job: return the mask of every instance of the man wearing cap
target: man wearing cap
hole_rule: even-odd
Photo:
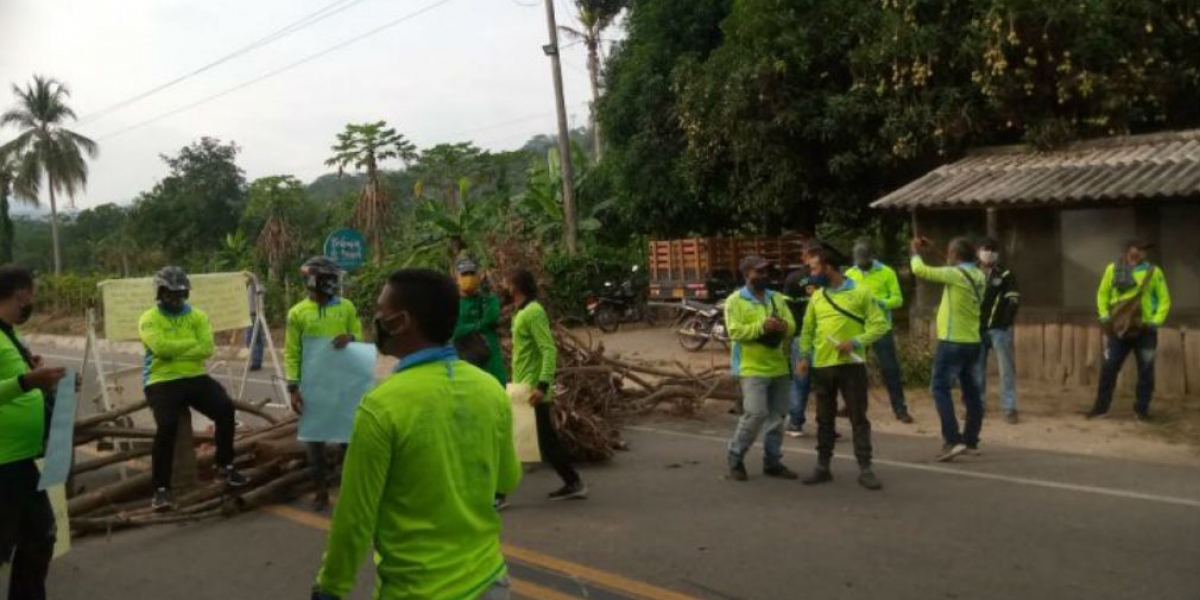
[[[725,302],[726,321],[732,343],[732,374],[740,380],[743,399],[743,413],[728,447],[728,459],[731,479],[744,482],[748,477],[744,464],[744,456],[753,444],[760,430],[764,432],[764,475],[785,479],[798,479],[797,475],[782,464],[782,448],[784,420],[788,410],[791,387],[791,359],[792,339],[796,333],[795,321],[783,295],[767,289],[769,262],[759,256],[750,256],[741,261],[740,268],[746,285],[731,295]]]
[[[871,293],[875,302],[883,312],[889,325],[889,331],[872,344],[885,385],[888,391],[893,412],[897,420],[907,424],[913,423],[907,407],[894,336],[890,326],[892,319],[892,311],[903,307],[903,297],[895,270],[875,259],[870,238],[859,238],[853,248],[854,266],[847,270],[845,275]]]
[[[477,263],[466,257],[456,264],[457,284],[460,296],[458,319],[453,336],[453,342],[461,358],[488,372],[503,386],[508,382],[497,331],[501,313],[499,299],[494,295],[483,291]]]
[[[1099,318],[1106,330],[1104,361],[1100,378],[1098,394],[1094,406],[1086,415],[1089,419],[1106,416],[1111,406],[1113,392],[1118,374],[1128,354],[1133,353],[1136,361],[1138,378],[1136,389],[1135,417],[1140,421],[1148,419],[1148,411],[1154,388],[1154,362],[1157,344],[1157,331],[1168,315],[1171,303],[1169,292],[1161,269],[1146,260],[1146,252],[1155,246],[1142,240],[1132,240],[1126,243],[1123,256],[1106,267],[1097,294],[1097,306]]]

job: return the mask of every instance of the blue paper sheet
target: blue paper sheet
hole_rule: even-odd
[[[42,490],[65,483],[69,474],[74,450],[73,437],[76,409],[75,374],[73,370],[68,369],[58,387],[52,416],[49,425],[49,435],[46,448],[45,461],[38,484],[38,490]]]
[[[299,425],[298,439],[302,441],[348,443],[351,434],[355,412],[360,400],[376,384],[374,375],[377,353],[374,344],[352,343],[342,350],[332,347],[332,338],[307,338],[303,343],[300,387],[305,407]]]

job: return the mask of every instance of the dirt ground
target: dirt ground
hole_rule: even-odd
[[[1015,425],[1005,423],[998,408],[997,383],[993,378],[989,383],[988,405],[983,434],[984,444],[991,443],[1096,456],[1110,456],[1159,462],[1200,465],[1200,398],[1155,396],[1152,406],[1155,422],[1138,424],[1132,417],[1132,396],[1117,393],[1110,418],[1088,421],[1081,416],[1090,407],[1096,390],[1090,388],[1058,386],[1037,382],[1018,382],[1018,406],[1021,422]],[[693,354],[680,348],[672,329],[624,328],[613,335],[591,331],[594,341],[603,344],[609,354],[660,365],[682,363],[694,369],[728,365],[728,351],[718,344]],[[892,419],[887,393],[882,387],[871,390],[872,427],[880,431],[929,437],[932,452],[937,445],[940,428],[931,395],[927,389],[908,389],[905,396],[916,423],[907,426]],[[730,402],[712,401],[703,409],[708,415],[729,411]]]

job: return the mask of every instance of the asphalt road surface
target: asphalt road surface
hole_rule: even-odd
[[[983,454],[946,465],[931,461],[940,443],[929,437],[876,435],[877,470],[886,488],[876,493],[857,486],[849,444],[840,444],[834,483],[814,488],[763,478],[757,471],[758,449],[747,458],[752,480],[741,484],[724,479],[724,443],[733,423],[731,417],[708,422],[664,420],[636,425],[624,431],[631,447],[610,464],[582,470],[592,492],[588,501],[549,503],[543,498],[558,482],[549,468],[529,473],[504,514],[504,540],[517,598],[556,600],[572,598],[675,600],[824,599],[1200,599],[1200,466],[1164,465],[985,445]],[[144,598],[182,599],[306,598],[321,555],[328,519],[298,506],[281,506],[227,520],[120,533],[82,540],[51,568],[51,597],[60,600]],[[812,437],[786,441],[786,461],[793,469],[807,471],[814,462]],[[353,598],[369,598],[371,572],[366,565]],[[269,395],[270,379],[254,376],[249,397]],[[42,349],[50,361],[69,364],[68,353]],[[117,359],[136,365],[136,356]]]

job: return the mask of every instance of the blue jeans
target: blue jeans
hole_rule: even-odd
[[[743,398],[743,411],[733,436],[728,445],[728,459],[731,467],[743,465],[744,456],[762,431],[764,439],[764,468],[771,469],[781,465],[784,421],[787,414],[791,389],[791,377],[785,375],[777,377],[743,377],[740,381]]]
[[[789,403],[789,417],[791,426],[798,429],[803,427],[806,422],[806,410],[810,394],[810,377],[796,375],[792,381],[792,392]]]
[[[1137,381],[1135,411],[1140,414],[1146,414],[1154,391],[1155,373],[1154,365],[1157,345],[1157,330],[1150,329],[1143,333],[1137,339],[1123,340],[1110,334],[1106,336],[1104,359],[1096,403],[1093,410],[1100,413],[1107,412],[1111,406],[1113,393],[1118,375],[1129,353],[1133,353],[1136,361],[1138,377]]]
[[[264,353],[264,343],[266,332],[264,331],[260,332],[258,338],[253,341],[253,345],[251,346],[254,328],[252,327],[245,330],[244,338],[247,346],[250,346],[250,354],[251,368],[255,370],[262,368]]]
[[[873,348],[876,354],[884,383],[888,391],[894,414],[898,417],[908,413],[894,336],[892,332],[888,333],[873,344]]]
[[[1001,389],[1001,408],[1007,415],[1016,411],[1016,380],[1012,329],[991,329],[983,333],[980,355],[975,370],[975,374],[982,404],[986,407],[987,363],[988,356],[991,351],[995,352],[998,366]]]
[[[975,373],[980,352],[980,344],[939,341],[934,358],[932,392],[941,423],[943,440],[947,444],[964,444],[973,447],[978,445],[983,419],[983,406]],[[952,387],[955,380],[960,382],[963,392],[963,402],[967,413],[965,427],[960,431],[952,397]]]

